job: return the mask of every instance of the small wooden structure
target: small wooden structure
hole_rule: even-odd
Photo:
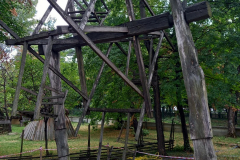
[[[0,20],[0,25],[12,35],[15,39],[6,40],[6,45],[23,45],[23,50],[21,64],[13,106],[12,115],[16,114],[23,73],[25,64],[27,50],[31,53],[44,64],[43,74],[41,83],[37,97],[36,107],[34,113],[34,120],[39,119],[43,96],[43,91],[45,84],[48,71],[49,73],[51,87],[61,91],[61,79],[76,91],[83,98],[84,110],[77,127],[75,131],[75,136],[77,135],[81,124],[88,110],[91,110],[90,105],[93,96],[101,76],[105,63],[129,86],[141,97],[145,100],[140,111],[140,116],[137,129],[135,136],[135,141],[139,140],[143,119],[145,111],[149,117],[152,109],[149,90],[152,84],[155,91],[155,105],[158,140],[158,147],[163,149],[158,152],[164,153],[164,144],[161,117],[158,76],[157,75],[157,60],[163,38],[164,36],[174,51],[175,49],[170,39],[164,30],[175,26],[178,39],[178,45],[180,48],[180,56],[183,68],[184,78],[188,95],[190,110],[194,113],[203,113],[196,119],[192,119],[191,130],[192,138],[196,145],[203,146],[205,141],[211,142],[211,124],[209,117],[205,84],[203,73],[198,63],[196,51],[192,39],[190,30],[186,24],[211,17],[211,10],[208,2],[203,2],[184,8],[180,0],[170,0],[172,7],[173,16],[168,12],[159,15],[155,15],[146,0],[138,0],[143,4],[140,10],[142,19],[136,20],[132,0],[126,0],[126,6],[129,18],[129,22],[120,25],[112,26],[103,26],[103,22],[110,11],[105,2],[101,0],[103,11],[94,11],[96,0],[92,0],[88,3],[86,0],[82,0],[84,5],[77,0],[67,0],[68,2],[64,10],[56,2],[56,0],[47,0],[51,4],[48,8],[31,36],[21,38],[15,33],[4,23]],[[54,115],[58,116],[55,125],[55,137],[57,144],[59,159],[68,159],[69,151],[66,136],[67,132],[66,127],[64,110],[64,106],[58,99],[50,104],[54,105]],[[81,47],[87,45],[104,61],[100,69],[95,82],[93,85],[90,95],[87,95],[86,79],[84,71],[84,66]],[[59,51],[75,48],[82,91],[60,73],[60,55]],[[40,28],[45,21],[53,7],[69,25],[67,26],[58,26],[56,30],[39,33]],[[116,44],[123,54],[127,55],[127,62],[125,74],[108,59],[113,44]],[[128,78],[129,65],[132,43],[135,51],[142,91]],[[144,40],[149,54],[149,72],[147,77],[140,44],[140,40]],[[102,118],[101,133],[97,159],[100,160],[104,125],[105,113],[111,110],[105,109],[102,112]],[[106,56],[96,45],[96,43],[110,43]],[[213,160],[215,156],[213,148],[210,144],[210,148],[208,151],[202,150],[197,155],[213,155]],[[129,46],[128,53],[121,48],[120,42],[129,42]],[[126,155],[129,129],[125,141],[125,148],[121,159],[125,159]],[[57,35],[72,34],[73,37],[62,39],[57,39]],[[155,51],[153,47],[153,39],[158,37],[159,41]],[[128,124],[129,124],[131,108],[129,108],[121,111],[128,114]],[[152,17],[145,18],[144,14],[145,7],[150,13]],[[34,49],[29,45],[38,45],[39,55]],[[92,26],[87,25],[88,22],[99,24]],[[46,59],[42,58],[39,54],[44,54]],[[199,128],[195,129],[195,127],[202,126],[204,129]],[[52,91],[52,97],[57,95]],[[181,41],[181,36],[185,38]],[[195,114],[189,117],[195,117]],[[199,159],[207,159],[206,157]],[[190,85],[194,86],[192,89]]]
[[[33,121],[29,122],[29,123],[25,128],[24,135],[24,139],[28,140],[41,141],[45,140],[45,124],[44,119],[37,121]],[[49,118],[47,122],[47,139],[50,140],[55,140],[54,122],[54,118]],[[71,124],[71,122],[67,116],[66,117],[66,124],[67,128],[68,138],[73,137],[74,137],[74,129]]]

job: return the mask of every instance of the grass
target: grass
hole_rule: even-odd
[[[238,159],[240,152],[240,148],[236,148],[236,146],[240,146],[240,138],[213,137],[214,148],[218,157],[218,159],[222,160],[229,159]],[[19,153],[20,151],[21,140],[20,135],[24,127],[20,127],[19,125],[13,125],[12,127],[14,135],[0,135],[0,155],[8,155],[14,153]],[[81,149],[85,150],[87,147],[87,136],[88,138],[87,131],[88,129],[87,125],[82,125],[80,129],[78,137],[70,138],[68,141],[69,148],[77,148],[79,149],[70,150],[71,153],[76,153]],[[104,128],[103,145],[107,145],[109,143],[110,146],[120,147],[124,146],[124,144],[116,142],[116,140],[119,134],[119,130],[114,130],[112,126],[107,126]],[[171,156],[175,156],[192,157],[194,153],[188,153],[183,151],[183,142],[181,133],[175,133],[175,147],[173,151],[168,151],[167,154]],[[44,148],[45,145],[43,141],[30,141],[24,140],[23,147],[23,152],[39,148],[41,145]],[[95,126],[95,128],[91,127],[91,147],[98,147],[100,134],[100,124],[99,126]],[[148,130],[150,134],[145,137],[152,138],[156,138],[156,131],[152,130]],[[49,149],[56,149],[55,141],[49,141]],[[37,152],[23,154],[25,156],[30,155],[35,156],[39,156],[39,151],[35,151]],[[133,131],[130,131],[129,141],[134,141]],[[165,138],[167,140],[170,134],[169,132],[164,132]],[[50,151],[51,154],[57,154],[56,151]],[[122,138],[124,138],[125,130],[123,130]],[[76,122],[72,125],[76,127]],[[152,153],[156,153],[156,151],[152,151]],[[191,146],[192,148],[192,143]]]

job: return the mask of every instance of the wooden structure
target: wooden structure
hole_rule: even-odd
[[[75,131],[76,136],[86,113],[92,109],[89,106],[106,63],[117,75],[141,97],[145,100],[140,111],[140,117],[135,139],[138,141],[145,111],[149,117],[152,110],[149,91],[151,84],[158,88],[156,67],[158,55],[164,36],[174,50],[176,50],[164,30],[175,26],[177,34],[181,60],[187,92],[190,99],[190,112],[197,113],[201,110],[202,115],[198,115],[197,119],[190,124],[191,128],[191,136],[197,147],[206,142],[211,142],[212,135],[207,103],[205,84],[202,70],[194,69],[199,67],[196,54],[192,40],[190,31],[187,25],[192,22],[208,18],[212,15],[208,2],[203,2],[187,7],[183,9],[182,5],[180,0],[171,0],[173,16],[168,12],[159,15],[155,15],[146,0],[140,0],[144,7],[148,9],[152,16],[145,18],[144,14],[141,19],[136,20],[134,12],[133,5],[131,0],[126,0],[129,22],[116,26],[103,26],[104,21],[110,10],[103,0],[101,0],[103,11],[95,11],[94,7],[97,0],[92,0],[88,3],[86,0],[82,0],[84,5],[77,0],[67,0],[68,2],[64,10],[56,2],[56,0],[48,0],[50,5],[31,36],[21,38],[0,20],[0,25],[10,33],[15,39],[6,40],[6,45],[23,45],[23,51],[20,70],[18,80],[13,106],[12,115],[16,115],[18,101],[24,69],[27,49],[30,52],[44,64],[42,80],[37,97],[36,107],[34,113],[34,120],[39,119],[43,96],[43,89],[45,85],[47,72],[49,72],[51,87],[57,90],[61,90],[61,79],[74,89],[83,98],[84,110],[82,115],[79,120],[79,123]],[[64,110],[64,106],[59,100],[55,100],[50,104],[54,105],[54,114],[58,116],[55,122],[55,135],[58,151],[58,155],[59,159],[67,159],[69,154],[68,146],[66,136],[67,132],[66,127]],[[87,91],[81,47],[88,45],[103,61],[103,63],[92,89],[90,95],[87,95]],[[78,62],[79,73],[81,85],[81,90],[60,73],[59,64],[59,51],[68,49],[75,48]],[[129,42],[129,49],[127,53],[122,49],[123,53],[128,57],[125,74],[120,71],[108,58],[108,56],[114,43],[120,48],[122,47],[116,42]],[[56,30],[38,33],[40,29],[53,7],[69,25],[67,26],[58,26]],[[131,51],[131,43],[134,46],[139,72],[142,91],[127,77],[129,69],[129,62]],[[157,113],[156,119],[159,144],[159,148],[163,148],[159,152],[164,154],[164,144],[162,140],[163,136],[161,127],[161,111],[158,106],[160,102],[159,98],[155,100],[155,109]],[[140,42],[143,38],[146,41],[151,41],[149,48],[149,76],[146,75],[145,67],[141,51]],[[105,114],[110,109],[102,109],[102,123],[97,160],[101,158],[101,152]],[[106,55],[95,45],[98,43],[109,43],[109,47]],[[215,159],[215,154],[209,152],[213,151],[213,147],[209,144],[211,149],[207,151],[202,150],[195,155],[212,155],[211,159]],[[58,39],[57,35],[72,33],[73,37],[64,39]],[[159,42],[156,50],[153,49],[152,38],[159,38]],[[127,113],[129,122],[131,109],[125,109],[123,112]],[[99,26],[87,26],[88,22],[97,23]],[[38,45],[39,49],[38,53],[30,45]],[[125,143],[125,150],[121,158],[125,159],[127,147]],[[201,133],[194,128],[203,128]],[[39,54],[45,54],[44,60]],[[188,46],[190,42],[191,47],[187,48],[181,46]],[[52,97],[57,96],[53,90]],[[196,96],[192,98],[191,93],[194,93]],[[125,140],[126,144],[128,140],[127,135]],[[195,88],[190,90],[192,84]],[[187,39],[182,39],[178,37],[184,37]],[[191,71],[187,68],[194,68]],[[199,77],[200,79],[196,79],[193,77]],[[154,93],[157,95],[159,90]],[[202,157],[199,159],[207,159]]]
[[[29,123],[25,128],[24,139],[28,140],[43,141],[45,140],[45,123],[43,118],[42,120],[38,121],[33,121],[29,122]],[[47,140],[55,140],[54,122],[54,118],[49,118],[47,122]],[[71,124],[71,122],[67,116],[66,117],[66,124],[67,128],[68,138],[74,137],[74,130]]]

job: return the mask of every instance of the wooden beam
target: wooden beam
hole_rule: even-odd
[[[122,47],[118,42],[115,42],[116,45],[121,51],[125,56],[129,56],[128,55]]]
[[[140,109],[118,109],[104,108],[88,108],[89,111],[98,112],[111,112],[126,113],[140,113]]]
[[[79,0],[74,0],[77,5],[83,10],[85,10],[85,8],[77,1]]]
[[[103,4],[106,10],[109,11],[109,10],[104,0],[101,0],[101,1]]]
[[[190,114],[189,113],[190,131],[190,136],[192,140],[194,149],[194,159],[198,160],[202,159],[215,160],[217,159],[216,153],[213,146],[212,137],[213,137],[212,132],[211,119],[210,119],[206,87],[204,73],[198,61],[198,54],[194,44],[191,32],[189,26],[186,22],[184,17],[182,4],[180,0],[170,0],[172,10],[175,29],[177,40],[178,48],[182,69],[184,81],[188,99],[188,103]]]
[[[87,102],[86,106],[84,106],[84,110],[80,118],[79,117],[79,121],[75,131],[75,136],[77,136],[79,130],[84,117],[85,117],[86,114],[88,109],[89,109],[90,103],[93,96],[95,92],[96,88],[98,84],[102,73],[105,66],[105,62],[103,62],[98,74],[96,79],[93,85],[91,92],[89,96],[89,98]],[[110,53],[113,43],[112,42],[109,46],[106,56],[107,58]]]
[[[101,126],[101,130],[99,144],[98,153],[97,160],[100,160],[101,158],[101,150],[103,137],[104,127],[105,113],[106,112],[102,112],[102,117]]]
[[[128,32],[128,28],[127,27],[113,26],[84,26],[86,27],[82,30],[85,32],[109,32],[107,33],[112,32],[119,32],[126,33]],[[68,26],[57,26],[58,33],[75,33],[75,31],[71,28]]]
[[[50,5],[49,6],[45,12],[43,16],[36,27],[32,34],[32,35],[37,34],[38,34],[42,26],[45,22],[53,7]],[[56,1],[58,0],[54,0]]]
[[[10,33],[11,36],[17,39],[20,38],[17,34],[13,31],[1,20],[0,21],[0,25],[9,33]]]
[[[91,12],[94,12],[94,8],[95,6],[96,0],[90,0],[90,3],[87,8],[84,14],[82,19],[81,20],[80,25],[79,23],[79,28],[83,30],[84,29],[86,24],[88,20],[90,15],[91,15]]]
[[[114,72],[118,74],[127,84],[141,96],[143,97],[142,93],[125,75],[109,60],[101,51],[91,40],[88,36],[84,34],[84,33],[76,24],[69,16],[64,13],[64,12],[58,4],[52,0],[48,0],[49,2],[56,10],[62,17],[76,32],[88,45],[107,65],[112,68]]]
[[[151,84],[154,71],[155,66],[157,61],[158,56],[162,42],[164,34],[162,31],[162,34],[159,38],[159,43],[158,43],[156,51],[152,60],[151,66],[149,68],[149,75],[148,84],[148,88],[150,88]],[[151,48],[150,49],[151,51]]]
[[[37,96],[38,94],[35,92],[31,90],[21,86],[21,89],[27,92],[32,94],[33,95]]]
[[[34,112],[34,120],[38,120],[40,117],[40,109],[42,102],[43,93],[46,80],[46,79],[48,72],[50,60],[50,58],[52,54],[52,43],[53,37],[51,36],[50,35],[47,48],[45,54],[45,60],[44,65],[42,78],[37,98],[36,106]]]
[[[27,53],[28,43],[26,42],[24,42],[23,51],[22,55],[21,64],[18,76],[18,80],[16,89],[13,103],[12,111],[11,116],[16,116],[17,108],[18,108],[18,104],[20,92],[22,80],[24,72],[25,65],[26,61],[26,57]],[[13,32],[12,32],[12,33],[16,34]]]
[[[124,160],[126,159],[126,155],[128,148],[127,144],[128,144],[129,129],[130,125],[130,113],[128,113],[127,120],[126,132],[125,137],[125,144],[123,153],[122,158]]]

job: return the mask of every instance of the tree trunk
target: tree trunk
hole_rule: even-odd
[[[231,137],[235,138],[236,137],[235,124],[235,109],[233,107],[229,107],[228,112],[228,135],[226,136]]]
[[[189,108],[190,113],[189,116],[190,135],[193,142],[194,152],[194,158],[197,160],[201,160],[205,159],[210,160],[216,160],[217,158],[213,145],[212,138],[213,137],[212,132],[211,122],[209,112],[207,93],[205,83],[205,79],[203,71],[198,62],[198,56],[197,51],[195,47],[190,29],[185,20],[184,15],[184,10],[182,4],[180,0],[170,0],[172,10],[175,29],[178,45],[184,81],[185,86],[187,93]]]
[[[176,89],[177,87],[176,91],[177,103],[177,108],[179,112],[181,120],[181,124],[182,132],[184,143],[184,151],[190,151],[191,149],[189,141],[188,133],[186,124],[185,117],[182,104],[181,105],[182,98],[181,93],[181,89],[179,83],[176,83]],[[176,80],[181,80],[182,78],[179,73],[180,71],[181,73],[181,68],[180,68],[181,66],[179,60],[176,64],[176,71],[175,69],[176,75],[177,75],[175,80],[178,81]]]

